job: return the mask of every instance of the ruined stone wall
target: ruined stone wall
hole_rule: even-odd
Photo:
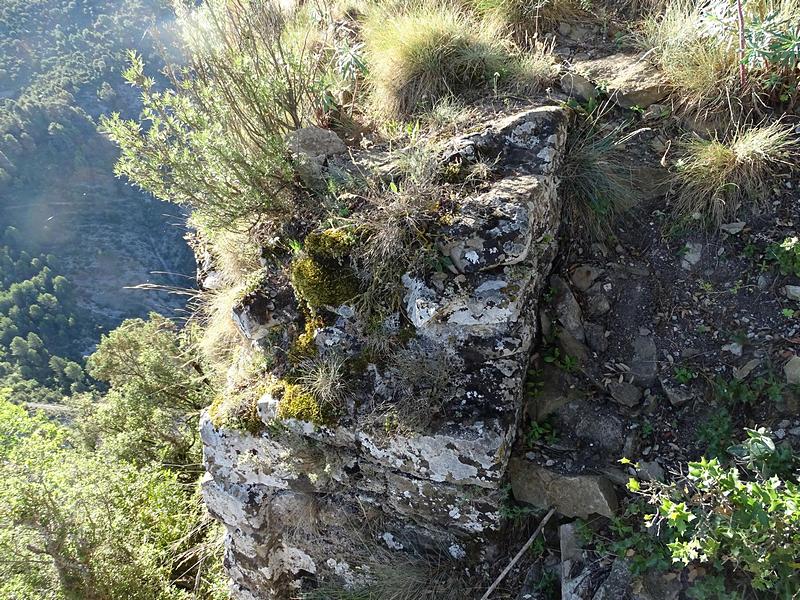
[[[567,120],[563,108],[538,107],[491,122],[479,132],[454,139],[440,151],[443,163],[494,162],[499,175],[488,190],[459,199],[454,215],[434,231],[440,252],[453,266],[441,272],[404,274],[403,314],[396,317],[409,323],[412,344],[421,360],[403,376],[378,364],[367,364],[357,386],[358,393],[334,424],[320,425],[296,419],[279,419],[281,398],[270,392],[259,393],[257,433],[216,425],[207,413],[201,423],[206,473],[202,487],[205,503],[226,528],[226,565],[236,599],[294,598],[324,582],[354,588],[371,580],[381,564],[436,549],[467,566],[479,563],[491,549],[498,528],[509,457],[519,424],[529,352],[537,333],[537,304],[554,259],[561,209],[554,172],[565,144]],[[435,418],[414,429],[393,429],[374,417],[376,408],[392,402],[394,389],[430,375],[433,370],[446,383],[437,390]],[[254,349],[282,314],[284,320],[295,314],[286,295],[271,293],[267,286],[285,275],[267,272],[262,289],[250,292],[259,300],[236,312],[238,325]],[[329,308],[329,324],[312,332],[318,352],[353,356],[363,341],[356,311],[347,305]]]

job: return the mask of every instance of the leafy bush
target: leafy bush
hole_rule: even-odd
[[[756,590],[772,591],[776,597],[789,598],[800,588],[800,572],[797,568],[797,549],[800,544],[800,485],[776,477],[764,478],[758,470],[748,475],[739,467],[724,468],[717,459],[689,463],[686,477],[672,484],[640,484],[633,479],[628,485],[631,489],[645,493],[654,511],[644,517],[649,527],[659,529],[668,541],[667,545],[674,561],[686,565],[695,562],[710,566],[715,572],[729,567],[750,577],[752,587]]]
[[[228,227],[240,219],[252,223],[269,214],[282,214],[292,203],[293,173],[285,151],[284,137],[287,132],[312,122],[321,108],[327,57],[323,50],[307,47],[308,37],[296,32],[303,24],[298,14],[284,11],[275,1],[255,2],[212,0],[195,9],[186,8],[181,14],[184,47],[189,57],[189,67],[172,70],[173,89],[159,91],[153,79],[145,76],[143,60],[133,54],[125,78],[142,91],[143,109],[138,121],[125,121],[116,114],[103,120],[103,127],[123,151],[115,171],[162,199],[193,207],[194,217],[214,227]]]
[[[513,83],[520,74],[520,65],[501,26],[494,21],[477,22],[469,12],[450,3],[415,3],[398,15],[385,8],[376,8],[371,11],[364,25],[363,34],[370,79],[372,83],[374,104],[379,111],[394,116],[407,115],[423,107],[431,108],[440,98],[477,89],[487,89],[499,83]],[[532,81],[528,69],[528,85]]]
[[[772,96],[781,101],[791,101],[797,96],[800,29],[800,5],[794,0],[743,2],[745,22],[745,49],[742,62],[739,53],[739,30],[736,3],[725,0],[715,0],[709,4],[687,0],[677,0],[668,4],[662,14],[652,15],[645,19],[637,36],[639,45],[646,50],[653,50],[654,58],[679,95],[685,108],[705,113],[712,113],[732,108],[738,110],[758,103],[754,99]]]
[[[778,170],[788,164],[797,153],[797,140],[792,127],[779,121],[766,125],[738,128],[725,139],[713,138],[708,140],[696,137],[689,138],[681,144],[683,154],[675,166],[675,182],[680,187],[673,204],[675,213],[683,217],[699,216],[705,223],[716,226],[734,219],[741,208],[751,211],[763,206],[767,201],[771,180]]]
[[[148,320],[130,319],[102,338],[99,347],[87,362],[87,368],[94,377],[111,385],[111,390],[100,398],[88,394],[73,398],[72,402],[79,410],[78,425],[88,446],[100,448],[104,453],[140,466],[165,463],[175,468],[200,462],[200,450],[196,433],[199,410],[208,404],[210,389],[203,373],[203,367],[188,332],[179,330],[174,323],[153,312]]]
[[[199,507],[178,481],[175,474],[155,467],[140,469],[101,453],[84,452],[70,447],[68,431],[39,417],[30,417],[23,410],[0,397],[0,596],[4,598],[28,598],[41,597],[66,598],[146,600],[188,600],[189,596],[176,585],[175,577],[186,577],[181,586],[199,584],[198,593],[205,593],[204,573],[197,574],[197,565],[181,563],[181,553],[193,529],[199,525]]]

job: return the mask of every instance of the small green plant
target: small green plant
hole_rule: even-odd
[[[558,435],[553,424],[549,421],[533,421],[525,437],[527,445],[530,447],[542,442],[549,445],[553,444],[558,440]]]
[[[641,524],[640,519],[643,509],[642,502],[630,502],[622,515],[614,517],[609,524],[608,535],[603,536],[596,534],[585,528],[578,534],[588,538],[594,545],[594,551],[602,556],[611,556],[623,558],[628,562],[631,572],[637,576],[652,571],[666,571],[670,564],[669,555],[665,547]]]
[[[681,367],[674,367],[674,375],[675,379],[678,383],[686,385],[687,384],[697,377],[697,374],[689,368]]]
[[[780,244],[774,244],[769,247],[767,251],[767,258],[777,263],[778,268],[783,275],[793,275],[800,278],[800,238],[794,236],[785,238]]]
[[[555,347],[552,347],[547,350],[543,356],[544,362],[555,365],[557,367],[569,373],[572,373],[576,371],[579,365],[578,359],[566,353],[562,354],[559,348]]]
[[[743,256],[747,258],[752,259],[758,254],[758,246],[752,243],[748,243],[744,248],[742,252]]]
[[[750,382],[733,379],[729,380],[721,376],[717,377],[712,385],[713,392],[716,398],[724,404],[731,406],[740,405],[752,406],[758,402],[766,400],[773,402],[778,402],[782,400],[785,392],[785,384],[774,375],[757,377]]]
[[[776,475],[785,480],[792,477],[796,462],[790,446],[786,445],[776,446],[771,434],[764,427],[756,429],[745,429],[748,438],[729,449],[730,454],[734,456],[740,464],[750,471],[758,473],[760,477],[766,479]]]
[[[528,398],[535,399],[540,395],[544,387],[544,383],[542,380],[543,374],[541,370],[532,367],[527,370],[526,393]]]
[[[499,511],[501,518],[509,520],[518,523],[533,515],[541,515],[541,510],[535,508],[526,504],[519,504],[514,498],[511,484],[507,484],[502,490],[504,496]]]
[[[788,319],[793,319],[798,315],[798,311],[795,310],[790,308],[783,308],[781,311],[782,315]]]
[[[731,416],[727,409],[722,408],[711,415],[697,430],[697,440],[704,449],[703,451],[704,455],[710,458],[725,456],[728,449],[733,442],[733,426]]]

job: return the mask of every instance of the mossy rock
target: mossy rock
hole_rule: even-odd
[[[314,310],[327,306],[338,306],[357,296],[359,292],[359,282],[353,270],[348,263],[356,239],[349,231],[342,229],[332,229],[310,234],[306,237],[304,253],[294,259],[290,267],[291,282],[299,298],[305,301],[310,309]]]
[[[330,410],[325,407],[310,393],[306,391],[299,385],[282,381],[272,386],[270,392],[275,395],[281,394],[281,398],[278,405],[277,418],[282,419],[296,419],[320,425],[331,422],[333,415],[330,414]]]
[[[325,326],[324,321],[318,316],[306,318],[304,330],[292,344],[289,350],[289,358],[291,363],[297,363],[303,360],[315,357],[319,353],[315,341],[316,330]]]
[[[344,228],[330,229],[319,232],[312,232],[305,238],[304,249],[309,255],[324,259],[329,258],[340,260],[347,258],[355,247],[356,239],[351,230]]]

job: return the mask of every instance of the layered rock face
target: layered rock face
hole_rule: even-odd
[[[389,366],[368,363],[348,388],[354,390],[337,422],[322,425],[293,418],[280,418],[282,398],[268,390],[259,396],[257,433],[215,426],[207,413],[200,424],[207,472],[201,489],[209,509],[226,527],[226,562],[235,599],[254,600],[300,598],[305,591],[328,584],[354,589],[372,581],[385,566],[430,552],[443,553],[465,566],[477,564],[491,549],[499,527],[510,452],[518,429],[530,350],[537,333],[537,303],[555,255],[561,208],[554,174],[565,143],[567,119],[561,108],[539,107],[492,122],[480,132],[453,139],[441,152],[441,161],[461,165],[482,161],[496,163],[499,174],[489,189],[459,199],[453,215],[438,222],[434,237],[448,268],[428,273],[409,272],[401,277],[405,292],[402,311],[393,318],[408,329],[400,357]],[[296,314],[281,273],[268,273],[262,286],[234,316],[252,352],[272,329]],[[351,306],[331,307],[329,323],[312,331],[318,355],[356,356],[365,343],[357,311]],[[396,402],[404,397],[402,410],[432,413],[412,427],[397,426],[382,410]]]

